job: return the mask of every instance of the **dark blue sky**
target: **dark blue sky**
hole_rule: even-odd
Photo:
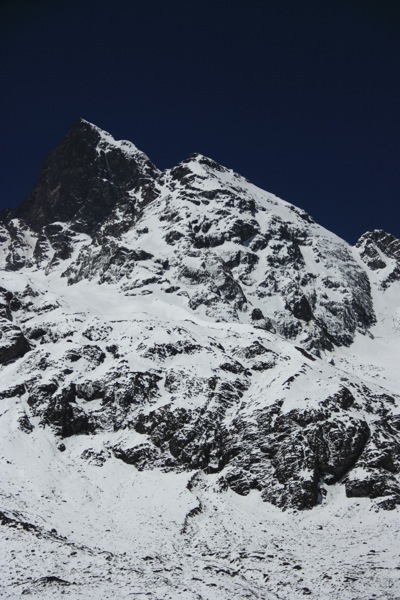
[[[400,237],[400,5],[398,0],[222,0],[194,2],[169,0],[53,2],[7,1],[0,16],[1,146],[1,206],[16,206],[27,195],[37,176],[42,161],[80,115],[120,138],[130,139],[161,168],[171,167],[196,150],[243,174],[254,183],[307,210],[321,224],[353,243],[366,229],[383,228]]]

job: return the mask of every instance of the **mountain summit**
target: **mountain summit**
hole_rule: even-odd
[[[292,532],[298,531],[299,558],[312,538],[303,531],[312,513],[321,526],[342,528],[347,518],[364,513],[379,546],[400,504],[400,405],[398,368],[400,317],[400,241],[384,231],[366,232],[354,247],[317,224],[306,212],[256,187],[240,175],[197,153],[162,173],[131,142],[114,140],[112,136],[81,118],[48,157],[30,196],[0,221],[0,336],[2,457],[2,524],[16,531],[12,544],[26,544],[36,535],[46,564],[55,544],[60,552],[97,556],[86,597],[112,597],[106,577],[95,583],[106,552],[116,566],[115,585],[124,586],[123,551],[134,562],[140,554],[147,568],[135,574],[138,592],[142,583],[165,598],[246,598],[292,598],[312,592],[300,576],[303,566],[290,566],[291,596],[282,592],[274,561],[278,553],[264,537],[280,535],[287,560]],[[325,562],[323,547],[336,538],[321,533],[315,556],[311,553],[302,575],[315,591],[333,598],[341,587],[333,578],[320,584]],[[72,583],[69,567],[25,583],[26,593],[52,592]],[[376,573],[370,587],[390,599],[385,575]],[[190,584],[170,560],[173,553],[188,565]],[[363,598],[361,580],[342,598]],[[369,539],[362,527],[354,528],[360,544]],[[197,575],[200,570],[215,573],[206,581]],[[261,581],[269,581],[264,595],[257,595]],[[237,547],[237,560],[226,547]],[[291,509],[286,521],[281,510]],[[10,593],[14,578],[5,584]]]
[[[38,182],[25,202],[15,211],[15,215],[23,220],[36,231],[55,221],[72,222],[77,230],[92,233],[107,219],[118,204],[130,203],[132,196],[141,194],[159,173],[144,153],[140,152],[132,143],[126,141],[116,142],[110,135],[83,119],[79,119],[61,142],[51,153],[43,165]]]

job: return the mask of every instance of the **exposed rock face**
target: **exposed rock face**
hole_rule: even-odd
[[[74,391],[73,387],[63,389],[56,395],[52,396],[45,409],[42,421],[44,425],[52,425],[62,437],[68,437],[75,434],[89,433],[89,427],[87,415],[82,408],[76,405]]]
[[[13,360],[24,356],[30,349],[30,345],[19,327],[9,323],[6,319],[0,319],[0,364],[5,364]]]
[[[110,215],[117,204],[131,214],[131,222],[137,209],[136,204],[139,197],[144,201],[153,199],[151,185],[157,170],[145,155],[128,142],[116,144],[111,136],[107,137],[96,127],[81,118],[44,163],[40,177],[30,196],[15,212],[15,216],[24,220],[33,230],[37,231],[55,221],[73,222],[75,230],[93,234]]]
[[[244,496],[257,489],[263,499],[282,508],[307,509],[326,500],[331,486],[344,486],[347,496],[377,498],[384,509],[400,504],[400,442],[398,381],[391,365],[396,337],[380,342],[399,317],[396,292],[399,279],[400,241],[380,230],[363,235],[355,249],[317,225],[307,213],[248,183],[245,179],[202,155],[194,154],[174,168],[160,173],[145,155],[128,142],[117,142],[108,134],[81,119],[47,159],[38,182],[28,200],[14,212],[4,216],[0,229],[0,362],[3,366],[0,399],[21,404],[16,426],[29,435],[47,427],[55,434],[60,452],[68,452],[67,441],[60,443],[59,437],[87,436],[89,445],[79,458],[97,467],[117,458],[139,470],[159,469],[172,473],[199,472],[215,477],[220,492],[229,488]],[[105,440],[100,449],[93,441]],[[376,309],[373,296],[381,298]]]
[[[400,241],[392,235],[382,230],[374,230],[376,231],[366,233],[357,241],[356,246],[359,250],[362,259],[368,267],[374,271],[382,272],[384,276],[382,283],[382,287],[388,287],[391,282],[400,280]]]
[[[383,418],[374,423],[374,430],[355,469],[350,473],[346,483],[346,493],[348,497],[356,497],[385,498],[381,504],[385,508],[392,508],[399,503],[400,491],[399,481],[397,476],[400,471],[400,446],[398,436],[400,429],[400,420],[398,415]]]

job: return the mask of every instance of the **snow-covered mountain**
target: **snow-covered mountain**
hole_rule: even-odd
[[[400,598],[400,564],[396,542],[400,496],[400,241],[382,230],[364,234],[354,248],[319,225],[302,210],[254,186],[238,174],[197,153],[163,173],[130,142],[122,141],[80,119],[47,159],[33,192],[17,210],[3,212],[0,223],[0,392],[1,518],[3,539],[2,597],[13,598],[22,593],[39,597],[104,598],[118,597],[203,599],[324,597],[329,598]]]

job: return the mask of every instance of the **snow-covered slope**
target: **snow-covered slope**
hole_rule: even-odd
[[[400,347],[400,241],[381,231],[365,234],[354,248],[315,223],[307,213],[256,187],[241,176],[199,154],[162,173],[131,142],[119,142],[90,123],[80,120],[45,162],[38,184],[20,209],[4,214],[0,226],[0,427],[1,485],[0,506],[4,551],[15,553],[12,561],[5,559],[2,581],[4,598],[26,593],[43,597],[109,598],[113,596],[145,598],[295,598],[305,595],[332,598],[398,598],[400,574],[396,543],[400,497],[400,408],[398,359]]]

